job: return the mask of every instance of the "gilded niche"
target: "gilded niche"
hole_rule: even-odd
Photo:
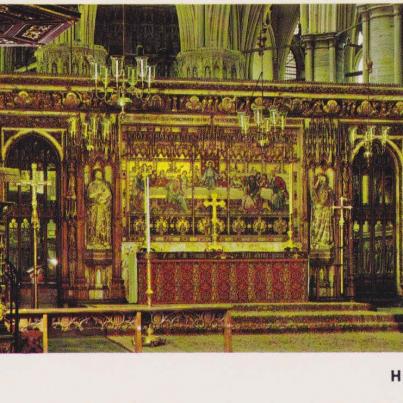
[[[96,168],[93,172],[93,180],[88,184],[86,192],[86,209],[87,213],[86,228],[86,243],[87,249],[111,249],[111,222],[112,200],[112,193],[109,184],[104,179],[102,169]]]
[[[328,176],[323,173],[319,173],[314,178],[311,190],[312,216],[311,219],[311,229],[310,238],[312,251],[324,252],[329,254],[333,248],[334,244],[333,212],[334,198],[334,191],[330,186]]]

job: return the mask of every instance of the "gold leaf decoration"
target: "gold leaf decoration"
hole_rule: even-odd
[[[133,224],[133,228],[135,233],[139,234],[144,233],[145,229],[145,222],[143,218],[138,218],[140,219],[135,220]]]
[[[265,221],[260,217],[258,217],[253,223],[253,228],[254,232],[260,235],[266,231],[267,225]]]
[[[211,224],[210,218],[206,217],[198,221],[197,226],[197,231],[202,234],[206,235],[210,234],[211,230],[210,226],[211,226],[210,222]]]
[[[371,102],[367,100],[365,100],[358,106],[357,111],[357,113],[360,115],[368,116],[374,114],[372,113],[376,112]]]
[[[190,227],[189,221],[187,219],[183,218],[179,218],[176,223],[175,227],[177,231],[178,232],[182,235],[184,235],[189,231]]]
[[[234,98],[226,97],[224,97],[219,105],[219,111],[226,112],[226,113],[235,112],[235,105]]]
[[[276,220],[273,225],[273,229],[276,233],[281,235],[286,233],[288,225],[286,221],[282,218],[280,218]]]
[[[32,101],[32,97],[25,91],[20,91],[16,97],[14,99],[14,103],[18,106],[23,107],[31,105],[33,100]]]
[[[246,227],[245,221],[239,217],[232,223],[232,230],[238,235],[242,234],[245,231]]]
[[[340,107],[337,102],[337,101],[332,99],[327,102],[327,103],[323,108],[326,113],[331,114],[336,114],[340,111]]]
[[[191,111],[200,111],[201,109],[201,103],[198,96],[191,96],[189,100],[185,103],[186,110]]]
[[[81,102],[80,98],[79,97],[76,93],[72,92],[68,92],[63,100],[63,105],[67,108],[74,108],[79,106]]]
[[[164,235],[167,232],[168,228],[168,224],[167,220],[163,217],[159,217],[156,222],[155,225],[156,232],[160,235]]]

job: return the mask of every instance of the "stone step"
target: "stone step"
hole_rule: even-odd
[[[364,311],[373,309],[371,305],[372,304],[364,303],[336,302],[324,302],[322,303],[308,302],[302,303],[256,303],[234,304],[234,311],[346,311]]]
[[[237,333],[260,332],[304,332],[327,331],[353,331],[386,330],[398,330],[403,329],[403,314],[400,313],[380,312],[365,310],[357,310],[355,305],[353,309],[335,310],[333,305],[330,310],[312,310],[302,311],[296,310],[290,311],[274,310],[270,311],[266,310],[235,310],[232,312],[233,324],[233,330]],[[357,304],[362,307],[364,304]]]
[[[325,332],[372,331],[403,331],[403,322],[392,322],[388,321],[384,322],[353,322],[313,323],[291,323],[285,324],[263,323],[243,323],[233,322],[233,334],[252,333],[292,333]]]
[[[292,312],[280,311],[282,312],[252,311],[234,311],[232,314],[233,319],[239,321],[244,321],[271,322],[279,323],[296,322],[308,322],[351,321],[357,322],[372,321],[403,321],[403,315],[396,315],[388,313],[375,312],[371,311],[324,311],[312,312],[308,311]]]

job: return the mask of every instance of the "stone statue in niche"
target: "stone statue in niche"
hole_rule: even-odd
[[[112,193],[108,183],[103,179],[103,175],[101,169],[96,169],[94,172],[94,180],[88,184],[86,195],[87,205],[87,222],[86,243],[88,249],[109,249],[111,246],[111,227]]]
[[[326,251],[330,252],[334,245],[333,211],[334,199],[334,193],[329,184],[328,178],[325,174],[321,173],[315,177],[311,193],[311,198],[312,208],[310,242],[311,242],[311,250],[318,251]]]

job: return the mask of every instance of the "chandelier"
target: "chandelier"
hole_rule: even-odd
[[[357,128],[353,128],[350,134],[350,141],[353,147],[357,139],[358,140],[361,140],[363,144],[364,150],[364,156],[366,159],[369,165],[373,155],[373,149],[375,141],[379,142],[381,146],[381,151],[383,154],[386,150],[386,146],[389,135],[390,127],[386,126],[382,126],[378,127],[374,125],[369,125],[365,127],[365,132],[362,134],[357,134]]]
[[[95,62],[92,63],[93,67],[93,76],[95,87],[94,95],[98,99],[112,105],[116,104],[120,106],[123,114],[126,105],[132,103],[134,98],[141,99],[150,95],[150,90],[156,74],[156,66],[149,64],[148,56],[144,56],[144,51],[141,45],[137,46],[137,50],[136,55],[125,53],[125,6],[123,3],[122,8],[122,55],[110,55],[110,65],[101,65]],[[136,63],[130,64],[128,61],[128,56],[134,57]]]
[[[66,153],[69,158],[85,157],[85,155],[96,153],[102,153],[107,159],[113,153],[117,151],[118,135],[118,118],[116,114],[94,113],[80,113],[71,117],[68,121],[68,134],[66,137]]]
[[[274,143],[285,143],[286,141],[285,131],[287,111],[279,109],[273,106],[267,109],[263,104],[263,97],[257,99],[256,103],[252,105],[253,117],[254,122],[251,122],[251,116],[245,111],[238,112],[238,117],[241,133],[245,136],[252,136],[258,144],[262,147],[270,146]]]
[[[258,47],[246,52],[257,52],[260,57],[261,67],[260,75],[257,80],[254,92],[261,86],[261,96],[256,98],[255,102],[251,107],[253,113],[251,117],[248,111],[238,111],[238,120],[241,133],[246,137],[252,138],[255,141],[262,147],[270,146],[274,143],[279,143],[285,145],[287,139],[285,135],[285,131],[287,112],[285,108],[281,109],[274,104],[267,108],[264,101],[264,87],[263,74],[264,66],[263,62],[264,50],[269,49],[265,45],[267,40],[268,22],[264,23],[262,14],[261,28],[258,39]]]

